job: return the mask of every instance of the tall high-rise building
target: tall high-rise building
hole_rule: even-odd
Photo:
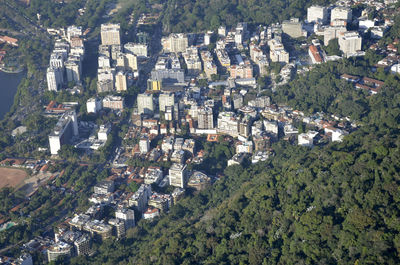
[[[50,59],[49,63],[50,67],[57,68],[63,68],[64,66],[64,57],[62,53],[53,52],[50,57]]]
[[[115,89],[118,91],[126,91],[127,89],[127,77],[125,73],[121,71],[120,71],[116,74],[115,79]]]
[[[187,178],[187,166],[181,164],[175,163],[170,167],[169,172],[169,183],[172,187],[173,186],[184,188],[186,186]]]
[[[52,133],[48,136],[49,138],[50,151],[52,155],[56,155],[61,148],[62,145],[69,143],[71,138],[78,135],[78,126],[76,114],[74,110],[64,113],[57,123]]]
[[[61,87],[63,83],[63,70],[62,68],[58,68],[48,67],[47,70],[46,76],[47,80],[48,90],[53,91],[58,91]]]
[[[174,106],[175,100],[175,95],[172,93],[163,93],[159,95],[159,110],[165,112],[165,108],[170,106]]]
[[[153,95],[151,94],[147,94],[143,93],[145,94],[139,94],[137,98],[138,112],[138,113],[143,114],[153,114],[154,110]]]
[[[79,82],[81,78],[81,62],[75,58],[70,58],[65,64],[66,74],[68,83],[69,82]]]
[[[67,28],[67,37],[68,41],[72,41],[70,40],[74,37],[80,37],[82,34],[82,27],[73,25]]]
[[[167,37],[163,37],[161,41],[162,42],[163,50],[167,52],[174,52],[176,53],[181,52],[185,52],[185,51],[188,46],[188,38],[186,34],[181,34],[183,33],[178,34],[174,33],[172,34],[171,34]]]
[[[198,128],[201,129],[210,129],[214,128],[213,116],[213,112],[212,108],[206,107],[202,107],[204,108],[200,108],[198,114]]]
[[[333,39],[338,38],[340,34],[345,32],[347,31],[346,27],[342,26],[329,26],[324,29],[324,44],[325,46],[329,45],[329,41]]]
[[[86,255],[90,253],[90,239],[88,235],[86,234],[84,234],[76,240],[74,242],[76,253],[78,256],[81,255]]]
[[[326,23],[326,22],[328,18],[328,11],[326,7],[313,5],[314,6],[310,6],[307,10],[307,20],[309,23],[313,22],[317,22]]]
[[[348,56],[357,52],[361,50],[362,46],[362,37],[357,33],[359,32],[345,32],[340,35],[338,41],[340,49],[346,56]]]
[[[137,56],[135,54],[131,54],[127,53],[129,54],[125,54],[125,67],[132,71],[137,71],[138,69]]]
[[[101,41],[103,45],[119,45],[121,44],[120,35],[120,24],[102,24],[101,27]]]
[[[135,226],[135,220],[134,211],[130,209],[124,208],[120,208],[115,212],[116,218],[124,221],[126,230],[127,229],[129,229]]]
[[[352,19],[352,12],[351,8],[339,6],[334,8],[331,11],[331,22],[335,21],[336,20],[345,20],[349,23]]]

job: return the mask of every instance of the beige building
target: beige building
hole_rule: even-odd
[[[336,20],[345,20],[349,23],[352,19],[352,12],[351,8],[338,6],[338,7],[333,8],[331,11],[331,22],[335,21]]]
[[[282,31],[288,35],[293,38],[298,38],[303,36],[302,24],[299,20],[298,18],[293,18],[289,20],[287,20],[282,22]]]
[[[171,34],[167,37],[163,37],[161,40],[162,45],[165,52],[174,52],[176,53],[181,52],[185,52],[187,47],[188,47],[188,38],[186,34],[182,34],[182,33],[177,34],[173,33],[174,34]]]
[[[115,87],[116,91],[126,91],[127,89],[127,77],[125,73],[121,71],[120,71],[116,74],[115,79]]]
[[[203,68],[205,73],[207,77],[208,78],[210,79],[212,75],[217,74],[217,67],[213,60],[212,54],[208,51],[202,51],[201,54],[201,58],[203,62]]]
[[[120,29],[120,24],[102,24],[101,27],[101,39],[102,45],[119,45],[121,44]]]
[[[289,53],[285,50],[283,45],[279,40],[273,39],[267,42],[270,48],[270,58],[272,62],[283,62],[288,63],[289,61]]]

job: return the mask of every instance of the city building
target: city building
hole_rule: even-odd
[[[218,35],[222,37],[225,37],[227,33],[226,31],[226,27],[222,25],[218,28]]]
[[[298,38],[303,36],[302,24],[299,20],[298,18],[291,18],[290,20],[286,20],[282,22],[282,32],[286,34],[293,38]]]
[[[315,136],[318,135],[318,132],[312,131],[310,131],[306,133],[302,133],[298,135],[298,145],[302,146],[311,147],[313,146]]]
[[[198,48],[196,47],[190,47],[186,49],[186,50],[182,55],[185,61],[187,68],[187,73],[190,75],[197,75],[202,72],[202,66],[200,58],[198,52]]]
[[[112,237],[112,226],[109,225],[104,223],[103,221],[95,220],[90,220],[85,224],[83,228],[84,230],[89,232],[95,239],[100,240],[105,240]]]
[[[150,184],[154,183],[159,184],[160,182],[163,178],[163,173],[160,167],[149,167],[146,172],[144,182],[146,184]]]
[[[148,57],[148,47],[146,44],[142,44],[129,42],[124,45],[124,52],[128,54],[133,54],[139,57]]]
[[[313,64],[318,64],[323,63],[323,60],[320,53],[319,49],[315,45],[311,45],[309,46],[309,50],[308,52]]]
[[[201,58],[203,62],[203,69],[208,79],[211,79],[212,75],[216,75],[217,73],[217,67],[213,59],[213,58],[212,54],[208,51],[202,51],[201,54]]]
[[[120,28],[120,24],[102,24],[101,27],[101,41],[102,45],[120,45],[121,43]]]
[[[184,70],[180,69],[158,69],[160,70],[155,70],[151,71],[151,79],[154,80],[160,81],[164,84],[165,83],[182,83],[185,81],[185,77]]]
[[[55,68],[63,68],[64,66],[65,58],[63,53],[57,52],[53,52],[50,56],[49,65],[50,67]]]
[[[78,256],[81,255],[88,255],[90,252],[90,239],[88,235],[87,234],[83,234],[77,239],[73,242],[75,247],[76,253]]]
[[[159,110],[165,112],[167,106],[168,107],[173,107],[175,103],[175,94],[173,93],[161,93],[159,96]]]
[[[264,125],[265,131],[271,134],[272,134],[277,137],[278,135],[279,129],[277,121],[273,120],[264,120]]]
[[[141,154],[147,154],[150,150],[150,142],[148,137],[144,135],[142,135],[139,141],[139,149]]]
[[[208,107],[203,107],[199,109],[198,114],[198,128],[201,129],[213,129],[214,127],[213,112],[212,108]]]
[[[282,42],[277,39],[272,39],[268,41],[268,44],[270,48],[270,58],[272,62],[280,62],[289,63],[289,54],[285,49],[282,43]]]
[[[98,182],[94,187],[94,193],[97,194],[106,194],[114,192],[114,187],[115,189],[114,182],[112,181],[100,181],[102,182]]]
[[[222,134],[227,134],[236,137],[239,135],[239,121],[236,116],[233,112],[220,112],[217,119],[218,129],[217,131]]]
[[[224,49],[216,49],[216,51],[215,51],[220,64],[221,64],[222,68],[227,69],[230,67],[231,63],[229,56],[226,50]]]
[[[343,26],[327,26],[329,27],[325,27],[323,32],[324,40],[324,44],[325,46],[329,45],[329,41],[339,37],[341,34],[347,32],[347,28]]]
[[[147,220],[153,219],[159,216],[160,214],[160,210],[156,208],[150,207],[143,213],[143,217],[146,221]]]
[[[57,91],[62,88],[63,82],[63,68],[59,68],[49,67],[48,69],[47,67],[47,72],[46,74],[48,90],[53,91]]]
[[[106,80],[98,80],[97,83],[97,89],[98,93],[109,92],[114,90],[114,81],[112,79],[108,79]]]
[[[176,53],[181,52],[185,52],[185,51],[188,46],[188,38],[186,34],[178,33],[180,34],[172,33],[167,37],[163,37],[161,40],[162,47],[164,52],[172,52]]]
[[[310,23],[314,22],[317,23],[321,23],[323,24],[327,22],[328,16],[328,10],[326,7],[314,5],[312,6],[310,6],[307,10],[307,21]]]
[[[58,257],[62,256],[66,256],[71,257],[73,253],[73,247],[70,245],[64,242],[60,241],[60,242],[54,244],[47,249],[47,259],[49,262],[56,261]]]
[[[69,58],[65,64],[65,68],[66,72],[67,82],[73,82],[75,83],[80,81],[81,79],[81,60],[75,57],[71,56]]]
[[[175,163],[170,167],[169,172],[169,183],[172,187],[173,186],[184,188],[186,186],[187,176],[187,172],[186,165],[184,165],[177,163]]]
[[[129,198],[128,202],[130,207],[132,206],[136,208],[138,211],[143,212],[147,207],[148,198],[150,197],[151,193],[151,186],[146,184],[142,184],[136,192]]]
[[[103,106],[102,105],[102,100],[96,97],[95,97],[87,100],[86,106],[87,110],[87,113],[96,113],[101,110]]]
[[[143,93],[142,94],[138,94],[137,99],[138,114],[153,114],[154,110],[153,94],[149,94]]]
[[[211,186],[211,178],[205,174],[199,171],[194,171],[191,176],[190,176],[188,181],[187,186],[195,189],[199,191],[203,190]]]
[[[147,90],[152,91],[160,91],[162,88],[162,82],[157,80],[148,79],[147,82]]]
[[[345,32],[340,35],[338,40],[340,49],[346,56],[349,56],[356,53],[361,50],[362,46],[362,37],[358,34],[360,33],[356,32],[350,31],[352,32]]]
[[[347,22],[351,22],[352,18],[352,10],[350,9],[352,8],[339,6],[334,8],[331,11],[331,22],[335,21],[336,20],[346,20]]]
[[[101,125],[98,132],[98,139],[102,141],[107,141],[108,137],[109,134],[111,130],[111,126]]]
[[[113,218],[108,220],[108,224],[112,226],[113,228],[113,233],[117,238],[121,238],[125,236],[126,232],[126,229],[124,221],[120,219],[113,219]]]
[[[115,87],[116,91],[126,91],[127,89],[127,76],[125,72],[121,71],[119,71],[115,76]]]
[[[238,65],[231,65],[230,70],[229,68],[230,73],[230,77],[235,79],[239,78],[253,78],[253,67],[249,60],[247,60],[243,63]]]
[[[68,111],[63,114],[57,123],[52,132],[48,137],[49,138],[50,152],[53,155],[57,155],[59,150],[60,150],[62,145],[69,143],[73,136],[78,136],[78,126],[76,114],[74,110]]]
[[[137,59],[138,55],[128,53],[124,55],[125,57],[125,67],[129,70],[133,72],[136,71],[138,71],[138,66]]]
[[[81,26],[71,25],[72,26],[67,27],[67,39],[70,43],[74,37],[78,37],[82,36],[82,28]]]
[[[131,228],[135,227],[135,220],[134,211],[130,209],[124,208],[119,208],[115,213],[116,219],[118,219],[123,221],[125,225],[125,229],[127,230]]]
[[[103,108],[106,108],[119,110],[123,110],[125,103],[125,102],[124,98],[120,96],[115,96],[109,95],[105,97],[102,102],[103,104]]]

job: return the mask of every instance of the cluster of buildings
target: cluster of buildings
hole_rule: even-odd
[[[133,84],[135,78],[137,78],[139,74],[138,63],[138,53],[141,56],[147,56],[147,48],[146,44],[143,52],[143,44],[126,43],[123,47],[121,43],[120,24],[101,24],[101,44],[99,47],[98,68],[97,79],[97,89],[98,93],[115,91],[119,92],[127,90],[129,86]]]
[[[66,86],[70,87],[76,85],[81,85],[82,73],[82,64],[85,52],[84,40],[82,36],[82,27],[71,26],[67,28],[67,34],[62,38],[57,39],[53,50],[50,56],[49,65],[46,76],[47,78],[47,82],[48,90],[53,91],[58,91]]]
[[[351,6],[355,4],[354,1],[339,1],[331,6],[318,6],[314,5],[308,8],[307,13],[307,20],[304,27],[310,33],[314,33],[319,36],[323,36],[323,45],[329,45],[330,41],[336,39],[338,40],[339,47],[345,57],[356,56],[363,56],[362,48],[363,38],[369,38],[375,40],[380,40],[393,22],[391,19],[385,18],[385,9],[393,3],[383,3],[376,1],[357,1],[357,4],[363,4],[366,6],[362,11],[359,17],[354,16]],[[314,47],[310,47],[310,57],[314,63],[320,63],[325,61],[337,59],[320,53],[321,59],[319,59]],[[373,16],[374,9],[383,13],[383,18],[379,19]]]

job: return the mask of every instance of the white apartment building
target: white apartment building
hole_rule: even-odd
[[[186,165],[182,165],[177,163],[174,163],[169,170],[169,183],[172,187],[173,186],[184,188],[186,186],[187,176],[187,172]]]
[[[307,20],[309,23],[316,22],[326,23],[328,18],[328,11],[326,7],[314,5],[312,6],[310,6],[307,10]]]
[[[348,32],[342,33],[339,37],[339,41],[338,39],[340,50],[347,56],[348,56],[357,52],[361,50],[362,46],[362,38],[359,34],[358,32],[355,32],[351,31],[353,32]]]

